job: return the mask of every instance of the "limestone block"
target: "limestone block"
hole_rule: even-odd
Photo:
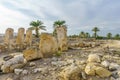
[[[42,33],[40,37],[40,42],[39,46],[40,50],[43,55],[43,57],[50,57],[55,53],[58,51],[58,46],[56,38],[54,37],[50,34],[46,33]]]

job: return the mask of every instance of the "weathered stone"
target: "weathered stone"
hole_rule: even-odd
[[[28,61],[36,59],[42,58],[43,56],[39,50],[32,48],[26,50],[24,50],[23,53],[24,58]]]
[[[36,63],[32,62],[30,62],[29,65],[31,67],[36,65]]]
[[[4,62],[3,58],[0,58],[0,67],[4,64],[5,60]]]
[[[23,28],[19,28],[18,31],[17,39],[16,40],[16,44],[23,44],[24,40],[24,35],[25,29]]]
[[[120,69],[117,73],[120,78]]]
[[[108,61],[104,61],[100,63],[105,67],[108,68],[110,64]]]
[[[23,49],[24,45],[23,47],[24,39],[24,35],[25,29],[24,28],[20,28],[19,27],[17,36],[16,41],[16,45],[18,49]]]
[[[0,52],[6,51],[7,46],[3,44],[0,44]]]
[[[91,62],[100,62],[100,57],[96,54],[91,54],[88,56],[88,60],[86,61]]]
[[[62,51],[64,51],[68,50],[68,46],[67,37],[67,28],[63,26],[59,27],[56,27],[57,36],[58,44],[58,49]]]
[[[12,28],[8,28],[5,33],[4,39],[4,43],[6,46],[8,50],[9,50],[13,49],[12,44],[14,43],[13,39],[14,37],[13,36],[14,30]]]
[[[27,75],[28,74],[28,70],[23,70],[22,73],[23,75]]]
[[[83,79],[87,79],[87,76],[85,72],[81,72],[82,77]]]
[[[13,39],[13,35],[14,31],[12,28],[7,28],[9,29],[6,29],[4,40],[5,45],[6,44],[10,44],[10,40]]]
[[[85,73],[88,75],[95,75],[95,73],[96,63],[88,63],[85,68]]]
[[[39,47],[41,52],[43,55],[43,57],[50,57],[55,53],[59,50],[58,49],[57,40],[54,38],[56,37],[54,37],[50,34],[46,33],[42,33],[40,37],[40,43]]]
[[[59,76],[59,80],[81,80],[80,75],[81,71],[79,67],[74,65],[70,65],[72,66],[69,66],[65,68],[60,72]]]
[[[116,63],[110,63],[109,68],[111,70],[115,70],[119,69],[120,71],[120,65],[119,65]]]
[[[8,78],[5,80],[14,80],[12,78]]]
[[[17,76],[18,75],[24,70],[22,69],[15,69],[14,72]]]
[[[42,72],[40,73],[45,73],[46,69],[47,68],[35,68],[33,71],[33,73]]]
[[[106,69],[101,67],[96,67],[95,70],[97,75],[103,78],[105,77],[109,77],[112,73]]]
[[[10,66],[10,70],[13,71],[15,70],[13,69],[17,69],[18,67],[18,69],[23,67],[24,64],[22,64],[18,63],[20,64],[15,64]]]
[[[32,30],[28,29],[26,32],[25,43],[30,46],[32,43]]]
[[[13,71],[15,68],[19,68],[23,67],[26,63],[26,61],[23,56],[22,54],[19,55],[13,56],[15,57],[3,63],[2,67],[1,68],[2,72],[6,73],[13,72]],[[19,66],[19,64],[20,64],[20,65]]]

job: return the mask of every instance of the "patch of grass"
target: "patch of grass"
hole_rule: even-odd
[[[61,51],[57,51],[55,55],[59,57],[61,56],[62,52]]]

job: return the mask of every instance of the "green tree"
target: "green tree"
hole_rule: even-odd
[[[56,30],[57,27],[63,27],[67,28],[66,23],[65,25],[66,21],[62,20],[58,20],[54,22],[53,27],[54,28],[53,35],[56,36],[57,35]]]
[[[97,34],[98,31],[100,31],[98,27],[94,27],[92,30],[94,33],[93,37],[94,36],[96,39],[98,35]]]
[[[47,26],[43,26],[43,22],[38,20],[36,21],[34,21],[30,22],[30,26],[33,26],[28,29],[35,30],[36,35],[35,33],[35,35],[38,39],[39,35],[39,30],[47,30],[45,29],[46,27]]]
[[[107,36],[108,39],[111,39],[112,37],[112,33],[108,33]]]
[[[116,39],[120,39],[120,35],[118,34],[117,34],[113,37]]]
[[[81,31],[79,35],[80,38],[85,38],[85,32]]]
[[[90,38],[90,34],[87,32],[86,31],[85,36],[86,38]]]

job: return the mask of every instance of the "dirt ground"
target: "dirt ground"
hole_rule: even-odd
[[[27,63],[23,69],[23,70],[27,70],[28,72],[29,73],[24,75],[22,74],[18,75],[14,73],[10,73],[6,74],[0,73],[0,80],[8,80],[8,78],[12,78],[14,80],[59,80],[58,77],[59,72],[63,69],[63,67],[67,66],[67,62],[71,60],[82,61],[80,60],[86,61],[88,57],[89,54],[94,53],[100,55],[108,55],[108,54],[112,56],[116,56],[120,57],[120,52],[119,54],[113,53],[114,54],[109,54],[108,50],[115,50],[120,51],[120,41],[118,40],[103,40],[101,41],[95,41],[98,42],[102,43],[98,46],[93,48],[83,48],[69,49],[68,51],[64,52],[59,56],[54,56],[50,58],[45,58],[31,61]],[[93,80],[110,80],[108,79],[102,79],[99,78],[95,79],[90,79]],[[35,64],[35,66],[30,66],[28,65],[32,62],[36,63]],[[0,53],[0,55],[1,57],[9,53]],[[38,72],[34,72],[35,69],[39,69],[38,68],[42,70]],[[88,78],[85,80],[89,80]]]

